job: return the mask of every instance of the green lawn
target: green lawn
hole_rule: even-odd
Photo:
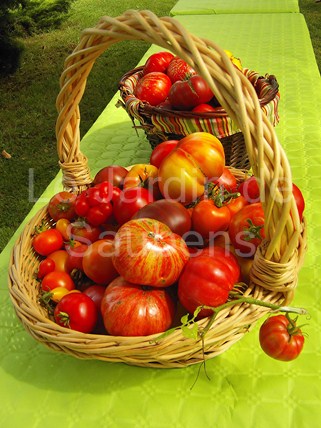
[[[20,70],[13,76],[0,80],[0,152],[6,150],[11,156],[10,160],[0,156],[1,168],[0,209],[0,251],[3,248],[39,196],[58,171],[57,157],[55,141],[55,123],[56,119],[55,100],[59,89],[58,82],[65,58],[75,47],[82,29],[94,26],[101,15],[117,16],[127,9],[150,9],[159,16],[167,15],[177,0],[165,0],[158,2],[147,0],[121,0],[75,0],[69,17],[61,29],[25,40],[26,48]],[[88,80],[88,89],[82,101],[81,136],[88,130],[116,91],[119,77],[126,71],[135,66],[149,46],[145,43],[128,42],[117,44],[108,50],[108,55],[104,55],[95,66]],[[306,18],[311,35],[319,67],[321,70],[321,32],[319,24],[321,17],[321,4],[310,0],[300,0],[300,7]],[[28,186],[31,181],[35,187]]]

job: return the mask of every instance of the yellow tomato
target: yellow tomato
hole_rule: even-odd
[[[207,180],[220,177],[223,172],[225,161],[224,149],[220,141],[214,135],[204,132],[196,132],[183,138],[171,152],[166,157],[161,164],[158,171],[159,187],[163,197],[177,200],[185,204],[191,203],[193,201],[204,193],[204,186]]]
[[[158,173],[158,169],[156,166],[148,164],[135,164],[129,171],[126,175],[124,179],[123,186],[125,188],[143,186],[141,187],[146,187],[148,183],[147,182],[148,180],[152,181],[157,179]]]

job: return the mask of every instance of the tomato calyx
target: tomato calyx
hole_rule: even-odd
[[[204,195],[205,199],[209,199],[213,201],[216,207],[220,208],[232,201],[234,199],[240,196],[240,192],[230,192],[223,187],[225,186],[218,186],[212,182],[208,182],[205,186],[205,190]]]
[[[57,316],[64,327],[66,327],[70,328],[70,317],[68,313],[64,312],[60,311]]]
[[[246,241],[250,241],[254,238],[256,238],[262,240],[261,231],[261,229],[265,226],[263,225],[255,225],[251,219],[247,219],[247,224],[248,222],[249,226],[248,228],[244,228],[244,233],[243,240]]]
[[[305,324],[300,325],[298,326],[297,324],[298,316],[295,317],[295,319],[292,319],[289,314],[289,313],[284,314],[289,322],[289,323],[287,327],[287,331],[289,335],[289,343],[291,340],[292,336],[294,336],[302,333],[301,330],[301,329]]]

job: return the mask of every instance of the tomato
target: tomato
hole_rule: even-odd
[[[178,282],[178,297],[180,302],[188,312],[193,313],[198,307],[203,305],[215,307],[225,303],[228,298],[229,292],[234,286],[229,267],[219,257],[217,258],[200,254],[194,257],[191,257],[185,266]],[[210,309],[202,309],[197,318],[203,318],[209,316],[214,312]]]
[[[169,93],[171,86],[171,82],[168,76],[161,72],[151,72],[142,77],[137,83],[135,88],[134,95],[141,101],[149,103],[150,105],[155,106],[165,101]]]
[[[258,246],[262,241],[265,236],[264,227],[264,214],[261,202],[257,203],[251,204],[245,206],[232,217],[229,228],[229,237],[237,255],[245,257],[253,257]]]
[[[175,305],[168,291],[164,289],[143,286],[127,282],[124,278],[118,277],[107,287],[102,301],[101,307],[105,328],[110,335],[117,336],[145,336],[162,332],[167,330],[171,325],[174,319],[175,311]]]
[[[55,264],[55,270],[58,271],[68,272],[67,264],[68,254],[66,250],[61,249],[53,252],[49,254],[47,258],[53,260]]]
[[[260,345],[263,351],[272,358],[283,361],[291,361],[298,357],[302,350],[304,343],[304,337],[300,329],[296,326],[296,322],[290,319],[286,316],[282,314],[280,315],[272,316],[266,319],[264,323],[260,326],[259,337]]]
[[[253,259],[252,258],[237,256],[239,255],[235,254],[236,257],[241,270],[241,274],[240,279],[241,281],[247,283],[245,284],[249,284],[250,280],[250,272],[252,268],[253,263]]]
[[[192,110],[192,112],[197,113],[209,113],[214,112],[216,111],[214,107],[209,104],[205,103],[195,106]]]
[[[153,54],[149,57],[145,63],[143,70],[143,75],[145,75],[151,72],[163,72],[165,73],[169,64],[174,57],[172,53],[165,51],[164,52],[160,52]]]
[[[231,251],[231,250],[225,247],[221,247],[217,245],[211,245],[201,250],[200,254],[212,257],[217,258],[227,266],[230,272],[231,280],[231,286],[233,286],[240,280],[241,272],[240,265],[238,259]]]
[[[153,165],[147,164],[136,164],[130,169],[125,178],[123,185],[124,189],[132,187],[143,187],[149,190],[153,195],[156,200],[160,196],[160,192],[158,186],[158,168]]]
[[[64,243],[63,238],[61,234],[58,230],[54,229],[49,229],[41,232],[36,235],[33,239],[32,244],[35,251],[39,254],[43,256],[47,256],[51,253],[62,248]]]
[[[256,203],[260,201],[260,192],[258,184],[258,182],[255,176],[251,176],[251,177],[247,179],[240,184],[238,188],[238,190],[245,199],[250,203]]]
[[[101,307],[102,298],[103,298],[106,288],[105,286],[97,284],[95,284],[86,288],[83,292],[85,294],[89,296],[94,302],[98,311],[100,311]]]
[[[137,284],[158,287],[167,287],[173,284],[178,278],[186,262],[189,258],[189,254],[187,246],[182,237],[172,232],[169,227],[157,220],[145,218],[127,221],[118,231],[113,242],[114,246],[113,262],[116,269],[123,278],[128,281]]]
[[[204,104],[211,100],[214,95],[206,81],[200,75],[195,75],[184,81],[178,81],[174,83],[170,89],[168,96],[169,100],[171,104],[175,109],[182,110],[190,110],[200,104]]]
[[[51,272],[55,270],[55,264],[54,260],[51,259],[47,257],[47,258],[41,261],[39,265],[37,274],[37,278],[40,279],[44,278],[44,276]]]
[[[72,223],[71,224],[71,238],[76,241],[78,241],[84,244],[89,245],[99,239],[101,232],[100,228],[96,226],[91,225],[84,220],[79,220]]]
[[[52,301],[56,303],[58,303],[66,294],[71,293],[79,292],[80,294],[80,291],[75,289],[70,291],[67,289],[63,287],[57,287],[46,293],[40,298],[44,299],[48,298]]]
[[[191,217],[187,209],[180,203],[176,201],[168,199],[161,199],[152,203],[148,204],[139,210],[137,212],[131,219],[148,218],[155,219],[165,224],[170,228],[172,232],[182,236],[186,233],[191,229]]]
[[[226,206],[230,212],[231,216],[231,218],[239,211],[245,206],[248,205],[248,201],[241,195],[241,196],[234,198],[233,198],[228,201],[227,200]]]
[[[164,141],[156,146],[153,150],[150,157],[150,164],[153,165],[158,168],[163,160],[177,145],[179,141],[180,140],[166,140],[168,141]]]
[[[54,195],[50,200],[48,206],[48,212],[52,219],[56,221],[62,218],[69,219],[67,220],[72,220],[75,216],[74,204],[76,199],[76,195],[66,191],[62,191]]]
[[[215,177],[210,179],[209,182],[220,187],[222,187],[229,192],[233,192],[232,193],[237,191],[237,182],[235,176],[233,175],[228,167],[223,167],[223,172],[219,177]]]
[[[43,278],[41,283],[41,287],[43,291],[49,291],[55,289],[53,288],[61,287],[65,288],[70,291],[76,288],[73,280],[69,274],[65,272],[59,271],[54,271],[49,273]]]
[[[124,167],[117,165],[110,165],[103,168],[97,172],[94,178],[93,183],[95,185],[100,183],[106,181],[110,182],[113,186],[118,187],[122,187],[123,180],[126,175],[129,171]]]
[[[196,71],[188,64],[182,59],[178,57],[174,57],[168,66],[166,72],[170,79],[173,84],[177,81],[186,79],[188,77],[196,74]]]
[[[118,224],[121,225],[130,220],[137,211],[141,208],[149,203],[154,202],[154,197],[152,193],[148,190],[142,187],[126,188],[120,193],[119,197],[115,199],[114,204],[114,216]]]
[[[82,261],[82,267],[85,274],[93,281],[97,284],[102,284],[106,285],[110,283],[110,282],[119,275],[115,268],[113,264],[112,258],[113,254],[113,241],[106,239],[107,240],[102,239],[97,241],[90,245],[85,253],[84,253]]]
[[[226,205],[219,207],[216,205],[214,200],[210,199],[201,200],[194,208],[192,215],[192,228],[204,238],[209,238],[219,231],[224,231],[228,229],[231,219],[231,215],[229,210]]]
[[[177,200],[187,205],[195,200],[204,193],[204,186],[207,180],[222,175],[225,164],[225,156],[222,144],[216,137],[211,134],[204,132],[196,132],[182,138],[177,145],[165,158],[161,164],[158,171],[159,181],[159,187],[164,198]]]
[[[63,218],[57,220],[55,227],[62,235],[64,240],[67,241],[71,238],[71,224],[70,220]]]
[[[71,272],[75,269],[82,271],[83,271],[83,264],[82,266],[83,257],[86,252],[88,248],[88,244],[82,244],[72,247],[72,246],[68,248],[67,252],[68,256],[67,258],[66,267],[68,272]]]
[[[293,194],[297,207],[300,220],[301,222],[302,220],[305,207],[305,201],[302,193],[298,186],[293,183],[292,185],[293,187]]]
[[[83,293],[68,293],[59,301],[54,310],[54,318],[56,323],[62,326],[84,333],[91,333],[95,327],[98,317],[98,312],[95,304],[91,298]]]

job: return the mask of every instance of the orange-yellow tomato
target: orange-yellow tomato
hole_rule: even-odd
[[[147,187],[149,180],[153,185],[153,181],[157,180],[158,173],[158,169],[156,166],[148,164],[136,164],[130,169],[124,179],[123,186],[124,188],[141,186],[142,187]]]
[[[225,164],[225,158],[224,149],[220,141],[214,135],[204,132],[196,132],[183,138],[173,150],[166,157],[161,164],[158,171],[159,187],[163,197],[177,200],[185,204],[192,202],[203,194],[206,181],[220,177],[223,172]]]

